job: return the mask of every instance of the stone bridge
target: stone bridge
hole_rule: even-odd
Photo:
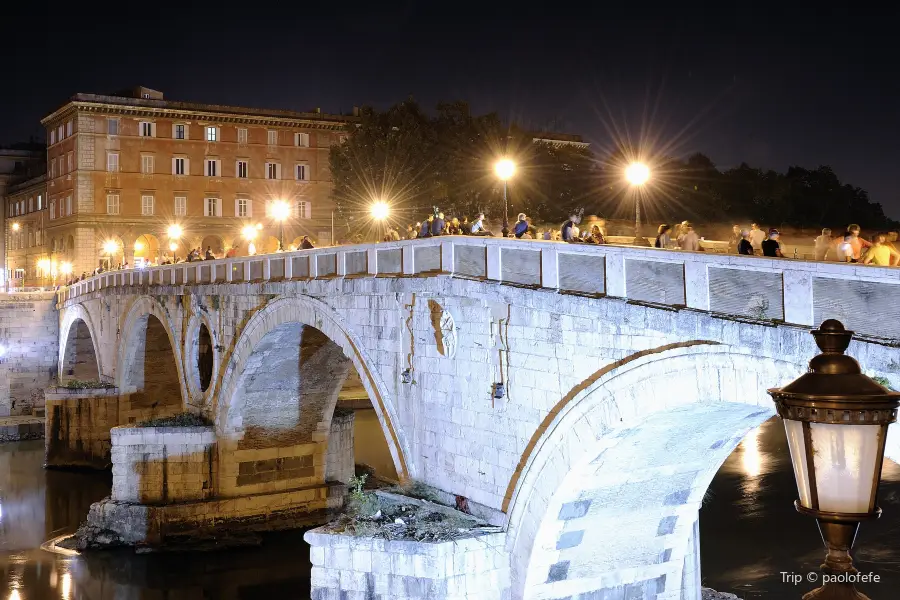
[[[713,475],[746,433],[775,413],[765,388],[781,385],[802,373],[816,349],[809,328],[827,318],[838,318],[858,334],[850,350],[869,374],[883,376],[900,388],[900,269],[637,248],[469,237],[445,237],[365,246],[341,247],[105,273],[60,291],[60,377],[107,381],[110,390],[61,392],[48,402],[48,449],[90,461],[111,453],[114,472],[113,498],[98,509],[110,521],[123,511],[142,510],[134,539],[227,520],[311,510],[341,502],[334,486],[350,474],[338,454],[342,417],[333,417],[338,394],[348,374],[357,375],[374,407],[399,478],[420,480],[467,504],[470,511],[504,528],[487,598],[699,598],[698,509]],[[213,427],[145,433],[122,425],[184,410],[207,415]],[[349,598],[372,598],[343,576],[327,582],[322,574],[313,589],[342,589]],[[475,589],[467,596],[444,587],[438,597],[481,597]],[[160,463],[136,466],[135,455],[143,453]],[[372,571],[372,558],[345,568]]]

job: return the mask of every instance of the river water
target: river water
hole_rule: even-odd
[[[87,512],[90,504],[109,494],[110,478],[107,474],[43,471],[43,442],[0,443],[0,600],[180,600],[309,599],[309,552],[300,532],[269,534],[261,548],[248,548],[210,553],[138,555],[128,552],[102,553],[76,557],[62,556],[39,549],[43,542],[74,530]],[[814,521],[795,512],[792,505],[796,492],[782,425],[773,419],[751,434],[727,460],[710,487],[700,518],[703,584],[750,599],[796,600],[814,585],[785,582],[779,572],[799,573],[816,572],[824,554]],[[862,572],[875,572],[883,578],[879,583],[861,587],[874,600],[894,599],[900,586],[900,547],[896,536],[900,518],[900,467],[886,462],[880,503],[886,515],[876,524],[864,524],[859,537],[858,566]]]

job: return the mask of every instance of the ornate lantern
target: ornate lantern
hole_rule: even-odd
[[[888,390],[863,374],[856,360],[844,354],[854,334],[836,320],[826,320],[813,334],[822,353],[810,360],[808,372],[784,387],[767,390],[775,402],[778,414],[783,419],[799,494],[795,506],[798,511],[816,518],[828,553],[821,570],[829,576],[825,585],[804,595],[803,600],[869,600],[854,587],[856,572],[850,554],[861,520],[877,519],[882,511],[876,504],[888,426],[896,420],[900,394]]]

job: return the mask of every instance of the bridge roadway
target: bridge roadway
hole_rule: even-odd
[[[104,273],[60,291],[60,377],[99,375],[115,389],[82,398],[103,419],[57,435],[107,437],[94,451],[109,452],[109,427],[185,408],[207,414],[216,425],[180,446],[203,449],[205,478],[192,493],[187,475],[168,480],[167,496],[153,497],[151,519],[186,526],[335,504],[329,482],[347,478],[335,465],[338,443],[332,415],[343,380],[355,368],[376,411],[399,477],[423,481],[453,498],[466,497],[471,511],[503,527],[502,557],[491,585],[507,590],[489,598],[699,598],[698,508],[712,476],[745,434],[775,413],[765,390],[798,376],[816,351],[808,329],[826,318],[838,318],[858,334],[850,349],[866,370],[900,387],[900,269],[651,249],[472,237],[442,238],[331,248]],[[99,513],[125,520],[157,478],[124,462],[142,438],[127,428],[112,435],[113,496]],[[346,577],[328,579],[321,563],[313,588],[361,593]],[[212,376],[204,382],[197,363],[205,348],[211,351]],[[327,564],[359,574],[360,564],[329,554]],[[889,456],[898,455],[893,428]]]

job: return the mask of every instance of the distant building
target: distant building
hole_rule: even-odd
[[[166,255],[184,257],[189,248],[210,247],[218,257],[234,246],[238,255],[246,255],[251,247],[241,232],[247,225],[262,227],[253,243],[258,253],[276,250],[279,225],[269,212],[275,202],[288,204],[289,214],[284,223],[284,245],[286,249],[301,235],[309,235],[322,244],[331,243],[331,182],[328,160],[329,146],[343,141],[345,124],[355,117],[311,112],[298,112],[167,101],[159,91],[141,87],[111,95],[79,94],[41,121],[47,131],[46,211],[39,239],[56,273],[69,264],[76,275],[102,265],[155,261]],[[17,194],[37,197],[40,182],[36,181]],[[169,239],[171,225],[178,225],[184,233],[179,239]],[[10,201],[7,202],[7,218],[12,218]]]
[[[24,143],[0,149],[0,205],[6,207],[0,216],[3,234],[0,238],[0,254],[3,258],[4,263],[0,269],[0,286],[5,287],[7,283],[7,268],[11,274],[16,270],[10,265],[8,253],[11,242],[17,244],[19,240],[11,240],[11,226],[13,221],[8,217],[13,211],[27,211],[27,202],[20,206],[18,195],[26,184],[21,183],[43,173],[45,168],[45,149],[42,144]],[[20,271],[21,279],[10,283],[17,288],[24,285],[26,271]]]
[[[581,148],[588,148],[589,142],[584,142],[582,137],[578,135],[546,132],[530,132],[534,143],[544,143],[556,146],[573,146]]]

